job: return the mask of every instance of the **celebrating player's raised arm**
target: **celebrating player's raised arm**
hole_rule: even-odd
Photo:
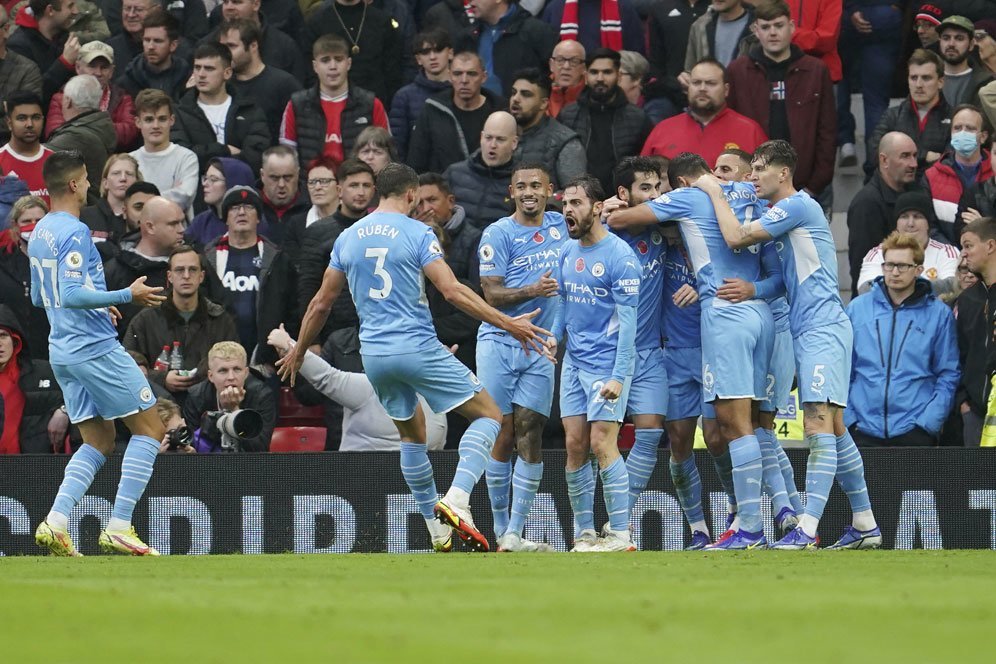
[[[485,301],[493,307],[507,307],[539,297],[556,297],[559,292],[559,286],[557,280],[552,277],[552,270],[547,270],[538,280],[528,285],[516,288],[506,287],[504,277],[488,276],[481,276],[481,283]]]
[[[282,380],[288,380],[293,387],[295,383],[296,375],[303,363],[307,349],[324,325],[333,305],[346,283],[346,276],[342,271],[329,267],[325,271],[320,289],[311,301],[303,318],[297,344],[293,350],[284,357],[277,361],[278,374]]]
[[[740,223],[729,204],[717,178],[711,174],[706,174],[699,177],[692,185],[708,194],[715,209],[716,215],[724,240],[731,249],[739,249],[773,239],[771,235],[758,222]]]
[[[607,213],[607,225],[614,230],[638,231],[644,228],[658,223],[658,219],[654,213],[648,206],[643,204],[632,207],[625,207],[625,203],[616,198],[610,198],[604,202],[604,205],[614,208]]]

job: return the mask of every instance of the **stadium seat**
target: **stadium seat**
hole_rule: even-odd
[[[291,387],[282,387],[279,394],[277,427],[325,427],[323,406],[305,406],[300,403]]]
[[[274,429],[270,445],[270,452],[308,452],[325,451],[326,429],[322,427],[295,427],[278,427]]]
[[[627,451],[631,449],[635,442],[635,426],[631,423],[624,423],[620,428],[618,439],[618,446],[620,451]]]

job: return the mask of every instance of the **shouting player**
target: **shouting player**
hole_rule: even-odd
[[[80,501],[114,447],[114,419],[122,419],[132,434],[122,462],[122,473],[110,519],[98,540],[101,550],[135,555],[160,555],[138,537],[131,523],[133,511],[149,480],[165,429],[154,407],[156,401],[146,377],[118,342],[114,322],[121,317],[115,306],[130,303],[156,307],[166,298],[159,294],[163,289],[147,287],[143,276],[126,288],[107,293],[102,263],[87,226],[79,220],[80,210],[87,200],[88,182],[85,164],[78,152],[55,152],[44,163],[43,176],[51,198],[51,211],[38,223],[28,244],[32,302],[45,310],[51,326],[49,345],[52,369],[62,389],[69,420],[78,426],[84,443],[67,464],[65,476],[49,514],[36,530],[35,541],[59,556],[80,556],[68,534],[68,518],[73,507]]]
[[[364,367],[378,397],[398,429],[401,439],[401,469],[431,533],[434,549],[445,552],[451,549],[451,529],[473,549],[488,551],[488,540],[476,529],[469,508],[469,495],[482,474],[500,428],[501,411],[476,377],[440,343],[433,326],[423,284],[426,275],[449,302],[469,314],[507,332],[524,347],[543,355],[547,347],[544,340],[551,333],[530,323],[538,310],[512,318],[489,306],[469,288],[459,282],[447,265],[432,229],[411,217],[419,201],[418,175],[407,165],[389,164],[378,174],[376,188],[382,202],[375,211],[345,231],[336,241],[321,286],[303,317],[299,341],[293,352],[278,362],[281,378],[293,381],[303,361],[308,346],[323,326],[332,305],[348,281],[360,320],[360,341]],[[445,497],[439,501],[425,445],[425,418],[416,398],[420,393],[435,413],[444,413],[454,409],[471,421],[459,444],[460,459],[453,482]]]

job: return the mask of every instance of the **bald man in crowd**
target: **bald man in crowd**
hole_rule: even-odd
[[[505,111],[498,111],[489,115],[480,136],[480,148],[467,159],[456,163],[447,168],[444,174],[457,201],[466,210],[466,221],[476,227],[482,229],[511,212],[511,202],[508,191],[512,172],[512,156],[518,144],[516,120],[512,115]]]

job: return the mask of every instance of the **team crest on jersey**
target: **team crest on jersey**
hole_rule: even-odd
[[[68,254],[67,259],[67,264],[71,267],[75,269],[80,268],[83,264],[83,258],[81,253],[77,251],[73,251]]]
[[[493,259],[494,255],[493,247],[489,244],[485,244],[480,246],[479,253],[480,260],[485,262],[489,262]]]
[[[575,263],[575,268],[576,272],[583,272],[585,268],[585,264],[584,259],[579,257]]]
[[[139,397],[141,401],[147,403],[153,401],[153,395],[151,389],[148,387],[143,387],[139,393]]]
[[[645,240],[640,240],[636,246],[640,254],[648,254],[649,248]]]
[[[661,234],[655,230],[651,232],[651,243],[658,246],[662,244],[663,238]]]
[[[554,240],[559,240],[561,239],[561,235],[558,229],[552,227],[549,231],[550,237]]]
[[[932,267],[926,271],[925,275],[929,281],[935,280],[937,277],[937,272],[936,268]]]
[[[596,277],[600,277],[604,275],[605,271],[604,265],[601,263],[595,263],[592,267],[591,271],[592,275]]]
[[[532,240],[536,243],[540,243],[544,242],[544,238],[542,234],[538,231],[536,231],[532,237]]]

